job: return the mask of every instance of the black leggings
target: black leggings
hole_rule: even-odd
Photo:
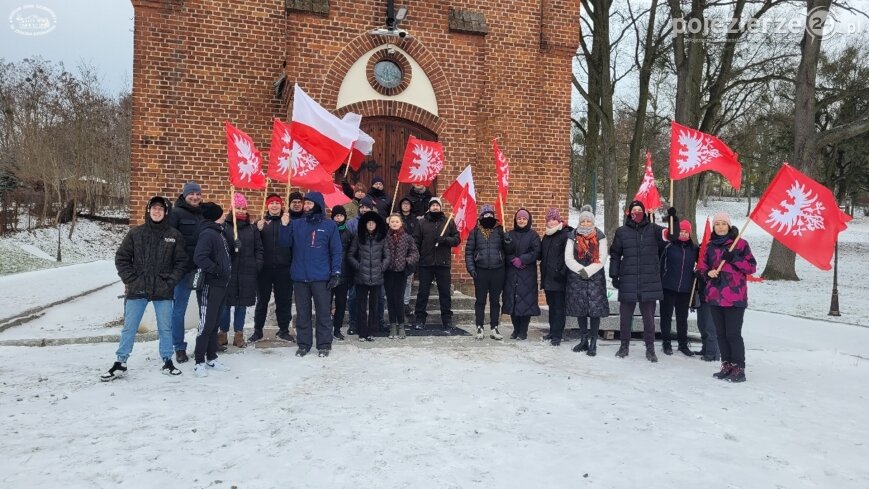
[[[581,335],[591,334],[590,335],[591,338],[597,338],[599,331],[600,324],[601,318],[597,317],[588,317],[584,316],[582,317],[577,317],[577,322]],[[591,325],[591,330],[589,334],[588,329],[589,318]]]
[[[338,285],[332,289],[332,295],[334,307],[333,322],[333,328],[335,331],[339,331],[343,324],[345,313],[347,309],[348,291],[350,287],[349,283],[345,282],[345,283]]]
[[[481,327],[484,323],[484,318],[487,295],[490,308],[490,327],[498,327],[501,313],[501,297],[505,279],[505,271],[503,267],[493,269],[476,269],[477,276],[474,280],[475,296],[476,299],[474,304],[475,316],[475,324]]]
[[[664,289],[664,299],[660,303],[660,323],[662,342],[665,346],[671,344],[671,326],[673,313],[675,309],[676,321],[676,335],[679,348],[687,348],[688,344],[687,330],[688,326],[689,300],[691,296],[690,292],[678,292]]]
[[[710,311],[716,330],[717,339],[722,361],[736,364],[738,367],[745,368],[745,350],[744,341],[741,333],[745,309],[741,307],[723,307],[711,305]]]
[[[384,283],[388,312],[388,319],[390,324],[404,324],[405,320],[404,313],[403,301],[407,277],[404,271],[388,271],[384,273]]]

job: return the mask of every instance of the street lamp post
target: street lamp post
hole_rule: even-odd
[[[833,287],[832,291],[830,309],[828,315],[833,316],[840,316],[838,294],[837,280],[838,262],[838,238],[835,243],[834,254],[834,264]]]

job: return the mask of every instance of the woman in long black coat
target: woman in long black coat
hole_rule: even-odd
[[[541,252],[541,240],[538,234],[532,228],[533,224],[532,217],[525,208],[518,210],[514,216],[514,228],[509,233],[512,243],[512,252],[507,255],[506,278],[504,290],[504,301],[503,312],[510,314],[514,330],[511,339],[526,340],[531,317],[540,315],[540,309],[538,303],[537,263]]]
[[[607,251],[607,241],[604,233],[595,226],[595,218],[590,206],[585,206],[581,211],[577,228],[568,238],[564,251],[564,260],[569,271],[567,278],[567,316],[576,317],[580,329],[581,341],[572,350],[577,352],[586,351],[589,356],[596,356],[596,347],[601,317],[606,317],[610,313],[603,267]],[[588,330],[589,319],[591,324],[591,335]]]
[[[227,289],[223,312],[219,325],[218,340],[219,347],[224,347],[228,342],[227,336],[230,323],[230,308],[234,307],[233,321],[234,335],[233,344],[237,347],[245,347],[243,332],[247,307],[256,305],[258,285],[257,274],[263,268],[264,258],[261,236],[255,225],[250,223],[245,196],[237,192],[234,197],[235,203],[235,219],[238,232],[238,241],[234,238],[233,217],[228,217],[224,225],[224,231],[232,260],[230,280]]]

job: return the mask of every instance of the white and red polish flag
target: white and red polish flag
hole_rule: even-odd
[[[326,172],[331,173],[347,161],[353,143],[359,136],[359,125],[360,117],[352,118],[345,120],[340,119],[321,106],[311,98],[296,84],[294,88],[294,95],[292,121],[292,135],[294,142],[298,144],[315,158]]]
[[[229,121],[225,121],[228,163],[231,185],[237,188],[248,189],[264,189],[266,185],[265,176],[262,172],[262,158],[260,153],[256,148],[253,141],[249,136],[232,125]]]
[[[477,212],[476,201],[476,196],[471,167],[469,164],[465,169],[450,185],[443,193],[443,198],[451,203],[453,216],[455,222],[462,241],[465,242],[468,236],[476,223]]]
[[[432,182],[444,168],[445,158],[442,145],[438,142],[421,140],[413,136],[409,136],[398,178],[399,182],[429,186]]]
[[[660,194],[657,188],[652,167],[651,155],[647,150],[646,155],[646,161],[644,177],[638,190],[633,200],[642,202],[647,212],[660,208],[661,206]]]
[[[821,270],[831,270],[830,264],[839,233],[845,230],[852,217],[840,210],[833,194],[829,189],[791,166],[785,163],[773,179],[749,217],[753,221],[787,247]]]
[[[739,190],[741,185],[742,166],[738,161],[738,156],[723,142],[714,136],[687,127],[672,121],[671,128],[670,175],[671,180],[679,180],[707,170],[715,171],[725,177],[734,189]]]
[[[501,213],[502,206],[506,205],[509,188],[509,183],[510,171],[509,164],[504,154],[498,146],[497,141],[493,138],[493,147],[498,185],[498,193],[500,204],[496,201],[495,207],[498,218],[503,223],[503,217]]]
[[[352,169],[356,171],[360,169],[365,158],[372,153],[375,140],[359,128],[357,140],[353,144],[349,164]]]

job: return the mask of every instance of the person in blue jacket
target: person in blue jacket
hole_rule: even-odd
[[[303,218],[290,220],[288,213],[282,216],[279,240],[281,246],[289,246],[292,251],[290,274],[292,279],[297,311],[296,322],[298,348],[295,355],[303,358],[311,349],[313,341],[312,303],[317,317],[316,344],[319,356],[324,357],[329,355],[332,345],[333,331],[330,310],[331,300],[331,290],[339,283],[343,253],[339,231],[335,222],[325,217],[325,202],[322,194],[318,192],[309,192],[305,197]]]
[[[698,247],[691,239],[691,223],[686,220],[679,220],[674,216],[674,228],[679,229],[679,234],[675,236],[667,235],[668,242],[661,257],[661,280],[663,292],[663,298],[660,302],[660,325],[662,341],[662,349],[665,355],[672,355],[673,351],[671,343],[671,327],[673,314],[675,309],[678,350],[685,355],[690,357],[695,354],[688,348],[688,316],[692,286],[694,282],[694,266],[697,261]]]

